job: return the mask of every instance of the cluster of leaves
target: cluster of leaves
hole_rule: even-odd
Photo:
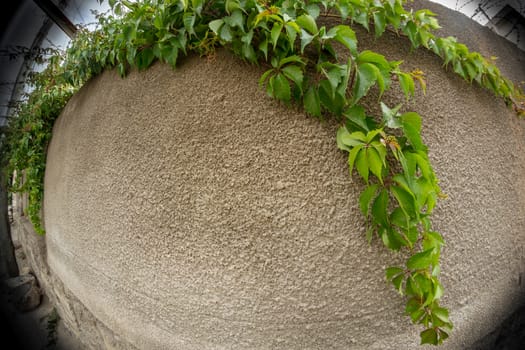
[[[226,47],[244,60],[268,68],[260,78],[260,85],[265,87],[267,94],[285,103],[302,105],[307,113],[316,117],[334,117],[342,123],[336,139],[339,148],[349,153],[348,159],[350,174],[355,169],[366,185],[359,204],[368,226],[366,236],[370,241],[375,235],[390,249],[397,251],[404,249],[410,254],[405,267],[388,267],[385,274],[397,291],[407,296],[406,312],[414,322],[426,328],[421,334],[422,343],[438,344],[447,338],[452,325],[448,318],[448,311],[438,304],[444,290],[439,281],[439,259],[444,242],[442,236],[432,229],[430,216],[438,198],[442,196],[424,144],[421,138],[421,117],[413,112],[401,112],[401,105],[391,108],[381,103],[382,116],[369,116],[360,102],[373,87],[381,95],[397,81],[407,100],[413,95],[417,81],[425,89],[422,71],[403,72],[401,62],[389,61],[380,53],[358,50],[358,41],[351,25],[358,24],[380,36],[388,30],[407,37],[414,48],[422,46],[436,53],[462,77],[489,89],[513,106],[518,114],[524,115],[523,95],[510,81],[502,76],[497,67],[477,53],[473,53],[453,38],[438,38],[431,31],[440,27],[433,13],[427,10],[409,11],[404,8],[404,0],[290,0],[265,2],[261,0],[144,0],[137,2],[109,0],[115,16],[101,16],[98,30],[91,32],[82,29],[62,59],[56,58],[41,75],[27,104],[21,107],[8,138],[9,150],[9,171],[25,171],[25,183],[15,183],[14,190],[30,192],[29,214],[36,228],[42,233],[39,216],[42,195],[45,153],[53,122],[71,95],[85,82],[105,69],[115,67],[123,77],[131,68],[146,69],[157,60],[176,67],[179,57],[190,54],[212,55],[217,46]],[[337,17],[338,25],[320,25],[326,17]]]
[[[17,106],[16,117],[10,120],[9,127],[4,133],[0,141],[2,157],[2,167],[7,173],[6,178],[10,178],[12,174],[17,173],[9,191],[27,193],[29,205],[27,209],[27,214],[32,222],[37,233],[43,234],[44,230],[41,224],[41,205],[43,197],[43,186],[47,148],[51,135],[53,124],[69,99],[76,90],[68,84],[57,84],[56,78],[62,71],[59,56],[53,56],[49,61],[46,69],[38,74],[32,75],[31,82],[33,90],[29,95],[27,100]]]

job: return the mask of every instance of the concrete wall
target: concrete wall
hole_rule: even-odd
[[[335,146],[336,123],[313,120],[266,97],[256,84],[261,70],[246,65],[220,50],[214,60],[193,57],[182,61],[176,72],[162,64],[120,80],[114,72],[106,72],[89,83],[71,100],[55,126],[46,173],[44,210],[49,268],[84,306],[109,329],[140,349],[417,349],[419,331],[403,314],[404,302],[384,280],[384,265],[404,259],[385,250],[377,241],[368,247],[357,203],[362,184],[348,175],[345,156]],[[424,116],[424,140],[429,144],[434,167],[449,198],[438,205],[434,222],[448,242],[443,254],[442,279],[446,291],[443,303],[449,308],[456,327],[443,349],[463,349],[490,331],[520,304],[523,292],[525,227],[525,126],[497,98],[443,70],[439,59],[424,50],[409,53],[407,42],[390,34],[377,41],[362,38],[366,45],[388,55],[388,59],[405,59],[405,68],[421,68],[427,73],[428,93],[405,105]],[[499,55],[515,78],[525,77],[521,57]],[[385,97],[390,106],[403,98],[397,90]],[[479,44],[492,48],[491,32]]]

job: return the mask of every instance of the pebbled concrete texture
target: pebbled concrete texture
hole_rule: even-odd
[[[107,72],[89,82],[68,104],[55,126],[46,169],[44,213],[48,261],[50,269],[101,323],[139,349],[418,349],[419,331],[403,314],[404,301],[384,280],[384,266],[403,261],[403,255],[389,252],[378,243],[366,244],[363,221],[357,205],[362,183],[348,175],[345,156],[335,146],[336,122],[320,122],[270,100],[256,84],[262,70],[244,64],[220,49],[214,60],[194,57],[183,60],[175,72],[161,63],[144,72],[132,72],[127,79],[119,79],[115,72]],[[421,68],[427,73],[427,96],[419,95],[404,108],[419,112],[424,118],[424,140],[428,143],[433,164],[448,199],[439,203],[433,224],[447,239],[442,266],[442,281],[445,287],[444,305],[450,308],[455,329],[443,349],[464,349],[495,328],[520,302],[523,294],[525,227],[525,125],[495,97],[443,70],[439,59],[422,49],[410,53],[404,40],[389,34],[377,40],[363,38],[361,47],[373,48],[393,59],[405,59],[404,69]],[[403,100],[399,91],[391,91],[385,99],[390,106]],[[519,80],[525,73],[518,60],[512,71]],[[372,109],[378,101],[369,98]]]

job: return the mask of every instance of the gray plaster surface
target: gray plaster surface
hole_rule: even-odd
[[[49,268],[104,325],[140,349],[416,349],[419,341],[418,329],[403,315],[404,301],[384,280],[384,267],[405,257],[389,252],[376,240],[369,247],[364,236],[364,223],[356,203],[363,184],[348,174],[345,155],[337,150],[335,141],[336,123],[315,120],[271,100],[256,86],[261,70],[246,65],[221,50],[213,60],[193,57],[182,61],[177,71],[159,63],[145,72],[133,72],[127,79],[119,79],[115,72],[107,72],[89,82],[68,104],[55,126],[46,172],[44,212]],[[463,349],[492,330],[521,300],[525,267],[525,125],[495,97],[443,70],[438,58],[422,50],[410,54],[393,34],[368,44],[392,59],[405,59],[405,69],[420,68],[427,73],[428,91],[404,106],[423,115],[424,137],[444,192],[450,196],[436,208],[434,225],[448,240],[442,258],[443,304],[450,308],[455,329],[443,349]],[[398,90],[385,96],[390,106],[403,100]]]

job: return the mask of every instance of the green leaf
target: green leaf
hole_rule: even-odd
[[[194,25],[195,23],[196,17],[194,14],[186,13],[183,16],[183,18],[184,26],[187,32],[191,35],[195,35]]]
[[[243,14],[241,10],[236,10],[232,12],[232,14],[227,18],[229,18],[229,22],[228,24],[232,27],[237,27],[241,29],[242,30],[244,30],[244,19]]]
[[[281,59],[278,64],[278,67],[282,67],[284,65],[291,63],[296,63],[301,65],[305,65],[305,63],[301,57],[297,55],[291,55],[293,56],[288,56]]]
[[[426,152],[428,148],[424,145],[420,134],[421,123],[420,120],[418,125],[415,119],[408,121],[409,118],[404,117],[406,114],[401,117],[402,121],[403,130],[405,135],[410,143],[414,148],[414,149]],[[419,117],[416,113],[406,113],[408,114]]]
[[[440,307],[434,307],[432,310],[432,314],[440,320],[445,323],[450,323],[449,317],[449,313],[447,309]]]
[[[383,184],[382,173],[383,167],[383,163],[381,158],[375,148],[369,147],[366,149],[367,153],[367,159],[370,169],[370,170],[379,180],[381,184]]]
[[[178,47],[174,45],[165,45],[161,50],[161,57],[169,64],[173,67],[175,68],[178,57]]]
[[[413,78],[409,74],[401,72],[396,73],[398,76],[400,85],[403,92],[404,93],[407,100],[412,96],[414,95],[415,90],[415,86]]]
[[[386,27],[386,20],[384,12],[384,10],[380,8],[373,13],[374,23],[375,35],[376,37],[380,37],[384,32]]]
[[[402,105],[400,104],[391,109],[384,103],[381,100],[380,104],[382,112],[382,116],[385,123],[387,127],[392,128],[399,128],[401,127],[401,123],[399,119],[399,115],[398,112]]]
[[[230,27],[230,26],[226,24],[221,27],[219,37],[223,40],[227,42],[231,42],[233,38],[233,36],[231,32]]]
[[[413,47],[416,48],[419,46],[418,35],[418,29],[416,25],[413,21],[408,21],[404,28],[403,27],[403,32],[408,36],[410,41],[411,41]]]
[[[357,70],[356,79],[353,88],[353,102],[354,104],[365,95],[377,79],[376,72],[376,67],[369,63],[364,63],[357,65]]]
[[[202,12],[203,6],[205,2],[205,0],[192,0],[192,6],[196,14],[200,16],[201,12]]]
[[[336,136],[336,140],[338,148],[345,151],[349,152],[353,148],[348,146],[343,142],[343,138],[348,138],[350,134],[346,128],[346,127],[343,126],[338,129]]]
[[[152,63],[155,58],[155,56],[153,52],[153,49],[149,48],[144,48],[144,49],[138,52],[135,59],[136,59],[137,69],[142,70],[148,68]]]
[[[405,113],[400,117],[403,123],[403,125],[410,125],[415,131],[420,132],[422,123],[421,122],[421,118],[418,113],[412,112],[408,112],[406,113]]]
[[[366,141],[366,137],[362,132],[358,131],[357,132],[349,133],[341,133],[340,138],[340,142],[346,145],[347,146],[354,147],[359,145],[364,146]]]
[[[386,278],[389,281],[394,277],[405,272],[403,268],[395,267],[389,267],[385,270]]]
[[[255,62],[257,61],[257,57],[254,49],[252,45],[244,43],[242,47],[242,51],[243,57],[247,59],[250,62]]]
[[[363,107],[359,105],[353,105],[352,107],[347,110],[343,113],[347,120],[351,122],[365,131],[369,131],[369,128],[367,124],[365,111]]]
[[[422,252],[416,254],[410,257],[407,262],[407,268],[411,269],[412,270],[416,270],[425,269],[429,267],[433,260],[433,257],[434,249],[429,249]]]
[[[315,19],[319,16],[320,12],[319,6],[315,4],[310,4],[306,6],[306,10],[309,15],[313,18]]]
[[[303,53],[306,46],[310,44],[315,37],[316,36],[311,35],[303,29],[301,29],[301,36],[300,34],[301,40],[301,53]]]
[[[390,69],[390,65],[389,63],[384,56],[375,52],[368,50],[363,50],[365,51],[361,52],[357,58],[357,62],[358,64],[365,63],[372,63],[377,66],[380,70],[388,70]]]
[[[241,6],[239,2],[239,0],[226,0],[225,3],[225,7],[228,13],[231,13],[236,10],[241,8]]]
[[[273,86],[274,92],[275,97],[284,102],[287,103],[290,101],[291,97],[291,93],[290,86],[287,79],[286,78],[283,74],[280,73],[276,75]]]
[[[365,151],[358,154],[355,162],[356,168],[361,177],[365,180],[366,183],[368,183],[369,173],[369,166],[367,157],[366,150]]]
[[[317,25],[314,18],[311,16],[307,14],[303,14],[297,18],[295,22],[310,33],[310,34],[314,34],[314,35],[318,33],[318,30]]]
[[[349,171],[351,175],[357,157],[363,147],[361,146],[357,146],[353,148],[352,148],[350,152],[349,153],[348,161],[349,167]]]
[[[289,22],[287,23],[286,23],[285,27],[290,46],[293,46],[295,42],[296,36],[297,38],[297,33],[300,33],[300,29],[295,22]]]
[[[384,227],[388,227],[388,215],[387,211],[388,205],[388,200],[389,200],[387,191],[383,188],[374,201],[372,207],[372,216],[374,221]]]
[[[302,92],[303,75],[303,71],[300,66],[294,65],[288,65],[282,69],[283,74],[289,79],[293,81]]]
[[[322,70],[324,74],[328,79],[328,81],[329,81],[333,91],[335,92],[336,89],[339,84],[340,81],[342,76],[341,73],[341,67],[337,66],[332,68],[327,71],[323,69]]]
[[[274,72],[274,69],[270,69],[264,72],[259,80],[259,87],[261,87],[268,78],[270,74]]]
[[[275,22],[274,23],[271,32],[271,39],[274,50],[275,50],[277,43],[283,27],[283,24]]]
[[[375,195],[377,191],[379,186],[377,184],[373,184],[373,185],[367,187],[361,194],[359,199],[360,209],[364,216],[368,217],[369,213],[370,203],[372,199]]]
[[[357,56],[357,39],[355,33],[349,26],[345,25],[339,25],[333,28],[337,33],[334,38],[337,41],[346,47],[350,52],[353,56]]]
[[[209,24],[208,23],[210,29],[217,35],[219,35],[219,31],[220,29],[224,24],[224,23],[223,19],[219,19],[211,21]]]
[[[418,213],[416,210],[415,199],[413,195],[400,187],[395,186],[391,186],[390,189],[392,193],[398,202],[400,206],[407,216],[414,218],[418,218]]]
[[[434,328],[430,328],[420,333],[421,341],[421,345],[425,344],[438,345],[438,337],[437,332]]]
[[[402,274],[400,274],[392,279],[392,283],[397,291],[401,294],[403,294],[402,291],[402,284],[404,279],[404,275]]]
[[[383,234],[381,234],[381,238],[385,246],[392,250],[396,251],[400,249],[402,245],[403,246],[404,246],[408,245],[407,241],[394,229],[391,227],[387,227],[383,232]]]
[[[316,117],[320,117],[321,115],[321,109],[319,96],[318,92],[316,88],[312,86],[310,86],[304,97],[304,107],[307,113],[311,115]]]

